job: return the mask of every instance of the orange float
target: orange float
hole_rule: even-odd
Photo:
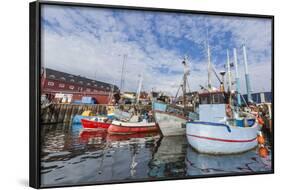
[[[258,143],[262,145],[265,144],[265,139],[263,135],[262,136],[262,132],[259,132],[257,139]]]
[[[259,148],[259,155],[264,158],[268,156],[269,152],[266,147],[262,146]]]

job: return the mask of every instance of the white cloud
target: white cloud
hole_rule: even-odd
[[[206,59],[204,45],[206,38],[206,25],[209,29],[209,35],[212,52],[212,61],[218,70],[222,69],[226,59],[224,57],[226,48],[238,47],[241,81],[243,77],[243,71],[241,45],[244,39],[247,43],[249,62],[249,68],[251,72],[253,90],[258,91],[269,90],[271,79],[270,65],[271,27],[269,21],[256,19],[191,15],[186,15],[144,12],[132,12],[128,13],[101,9],[83,8],[45,7],[42,17],[52,25],[44,24],[42,39],[42,49],[43,63],[48,67],[67,72],[81,75],[120,85],[122,61],[122,55],[127,54],[126,66],[125,85],[126,90],[136,91],[140,73],[144,75],[144,87],[147,91],[152,88],[170,93],[175,94],[182,77],[183,69],[181,62],[184,55],[178,48],[169,48],[162,46],[159,40],[167,40],[171,47],[177,45],[174,40],[179,39],[189,44],[191,67],[190,85],[193,90],[198,90],[200,85],[206,85],[207,78]],[[192,52],[196,45],[198,52]],[[224,36],[229,33],[229,40]],[[160,71],[165,68],[167,72]]]

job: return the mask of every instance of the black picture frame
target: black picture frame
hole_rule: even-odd
[[[248,172],[238,173],[216,174],[183,177],[135,180],[128,180],[105,182],[90,183],[84,184],[79,184],[60,186],[54,186],[42,187],[40,183],[40,110],[40,79],[41,57],[40,53],[41,49],[41,32],[40,34],[41,23],[40,19],[41,15],[41,5],[48,5],[70,6],[81,7],[108,8],[128,10],[141,10],[159,12],[166,12],[208,15],[228,16],[232,16],[246,18],[265,18],[271,20],[272,31],[271,36],[272,40],[271,55],[272,59],[271,66],[272,78],[271,82],[272,96],[272,127],[274,124],[274,15],[268,15],[250,14],[240,13],[217,12],[207,11],[184,10],[176,9],[158,8],[146,7],[138,7],[114,5],[97,4],[81,3],[59,2],[51,1],[36,1],[29,4],[29,45],[30,58],[29,75],[29,93],[30,97],[29,100],[30,104],[29,113],[30,117],[29,119],[30,123],[29,128],[29,187],[38,188],[62,187],[109,184],[143,182],[190,179],[201,178],[236,176],[267,174],[274,174],[274,127],[272,130],[273,135],[272,138],[272,170],[264,172]]]

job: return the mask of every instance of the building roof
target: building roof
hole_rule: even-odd
[[[107,83],[92,79],[87,78],[79,75],[75,75],[59,71],[48,68],[46,68],[46,78],[49,79],[58,80],[62,82],[73,83],[73,84],[82,86],[95,88],[103,90],[110,91],[112,87],[112,84]],[[117,91],[119,88],[115,85],[113,85],[114,89],[114,91]]]

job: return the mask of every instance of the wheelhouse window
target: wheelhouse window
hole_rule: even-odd
[[[208,93],[204,94],[201,94],[200,97],[200,104],[224,104],[226,103],[226,99],[224,93]]]
[[[200,104],[210,104],[211,100],[210,102],[210,96],[206,95],[207,96],[201,96],[200,99]]]

